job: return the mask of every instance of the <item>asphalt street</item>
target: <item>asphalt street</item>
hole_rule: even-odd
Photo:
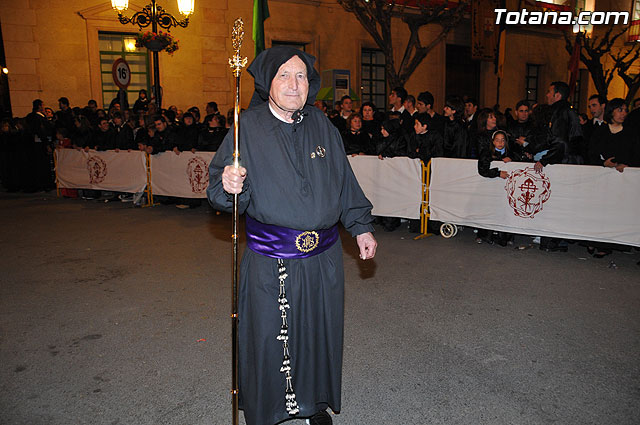
[[[640,251],[618,252],[600,260],[590,257],[583,246],[571,245],[568,253],[544,253],[529,244],[531,238],[519,237],[516,242],[528,249],[475,244],[472,229],[463,229],[452,240],[434,236],[417,241],[404,229],[389,233],[378,230],[379,251],[374,261],[359,261],[354,241],[343,231],[346,290],[342,413],[333,417],[336,425],[483,424],[640,424]],[[53,424],[231,424],[230,371],[231,220],[228,214],[217,215],[207,206],[184,211],[171,206],[133,208],[130,203],[59,199],[53,194],[1,194],[0,199],[0,424]]]

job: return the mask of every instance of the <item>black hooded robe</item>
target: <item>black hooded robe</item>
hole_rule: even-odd
[[[319,87],[319,78],[313,67],[313,58],[303,53],[283,48],[275,48],[262,52],[249,69],[256,81],[256,94],[250,108],[241,115],[240,146],[241,163],[248,171],[239,200],[239,211],[261,222],[300,230],[327,229],[340,221],[353,236],[372,231],[371,205],[362,192],[348,163],[339,132],[321,111],[311,105]],[[328,406],[337,413],[341,408],[341,389],[343,332],[344,280],[341,243],[339,239],[330,249],[309,258],[283,260],[288,276],[285,280],[286,294],[290,307],[287,313],[292,382],[299,409],[298,415],[290,416],[285,407],[286,376],[279,371],[283,361],[283,343],[277,339],[282,324],[278,302],[279,286],[277,260],[246,248],[240,267],[239,308],[239,400],[247,425],[272,425],[287,419],[309,417]],[[272,79],[280,65],[294,55],[299,55],[307,65],[310,90],[302,121],[290,124],[276,118],[265,101]],[[231,211],[233,197],[223,190],[221,176],[225,165],[233,163],[233,132],[229,132],[210,165],[210,182],[206,193],[212,205],[218,209]]]

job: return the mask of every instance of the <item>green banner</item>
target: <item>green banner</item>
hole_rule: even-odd
[[[254,51],[256,56],[265,49],[264,21],[269,17],[269,12],[267,0],[254,0],[253,19],[253,30],[252,35],[255,45]]]

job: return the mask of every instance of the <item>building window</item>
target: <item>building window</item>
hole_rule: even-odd
[[[99,32],[98,36],[99,40],[100,60],[102,83],[102,100],[104,108],[108,108],[110,103],[117,95],[119,88],[113,80],[112,73],[113,64],[118,58],[122,58],[127,61],[131,71],[131,81],[127,89],[128,100],[131,108],[138,97],[138,91],[141,89],[146,89],[150,98],[149,60],[149,56],[145,48],[139,48],[135,47],[135,38],[136,34],[123,33]]]
[[[526,66],[526,88],[525,99],[532,102],[536,103],[538,100],[538,89],[539,75],[540,65],[528,64]]]
[[[273,40],[272,43],[272,47],[279,46],[287,46],[295,48],[302,51],[306,51],[306,43],[283,41]]]
[[[628,42],[640,42],[640,0],[634,0],[633,2],[631,14],[631,22],[630,27],[628,33]]]
[[[362,102],[371,101],[380,110],[385,110],[387,101],[386,90],[385,58],[384,54],[381,50],[373,49],[367,49],[363,48],[361,55],[361,82]]]

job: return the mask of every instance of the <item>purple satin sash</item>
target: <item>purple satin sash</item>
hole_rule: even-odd
[[[315,230],[309,231],[302,231],[284,227],[262,223],[246,215],[246,224],[247,244],[248,248],[257,253],[272,258],[294,259],[307,258],[322,253],[334,245],[339,236],[339,233],[337,224],[328,229]]]

